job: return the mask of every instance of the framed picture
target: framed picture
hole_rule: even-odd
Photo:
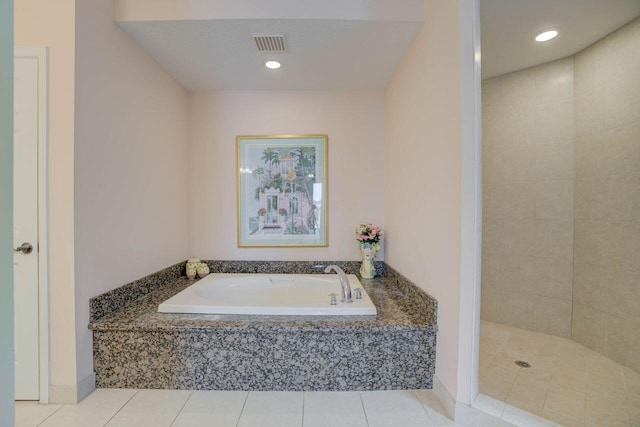
[[[269,136],[237,136],[238,240],[238,247],[327,246],[327,135],[273,135]]]

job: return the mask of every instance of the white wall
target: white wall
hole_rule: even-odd
[[[12,219],[13,215],[13,70],[13,1],[0,2],[0,201],[0,247],[9,248],[13,245]],[[0,384],[4,384],[0,389],[0,427],[9,427],[14,425],[14,350],[13,285],[13,253],[5,249],[0,254]]]
[[[192,255],[205,259],[265,260],[359,260],[359,249],[354,237],[354,229],[360,222],[370,221],[383,226],[383,162],[384,118],[383,94],[379,92],[224,91],[191,93],[189,104],[189,178],[190,246]],[[265,135],[266,134],[328,134],[328,195],[329,247],[323,248],[238,248],[236,223],[236,135]]]
[[[79,382],[92,372],[92,349],[91,334],[87,329],[89,318],[89,298],[188,258],[187,173],[187,93],[113,22],[113,2],[109,0],[89,1],[78,1],[76,5],[75,144],[75,248],[77,376]]]
[[[473,268],[461,264],[461,217],[462,189],[473,196],[473,173],[468,174],[468,182],[461,182],[461,148],[463,144],[473,151],[474,133],[474,116],[461,108],[462,101],[473,102],[473,1],[427,0],[425,25],[409,50],[385,93],[385,188],[386,262],[438,299],[438,335],[436,365],[436,374],[449,393],[458,399],[459,336],[461,308],[461,269]],[[469,93],[461,93],[461,84],[464,80]],[[471,141],[463,141],[462,128],[470,130],[465,134]],[[461,25],[469,25],[469,30],[461,29]],[[464,289],[473,291],[473,283]],[[467,395],[462,400],[469,403]]]
[[[76,385],[75,338],[75,313],[73,309],[75,299],[74,274],[74,85],[75,47],[75,0],[61,0],[54,2],[44,2],[37,0],[21,0],[15,3],[15,44],[19,46],[48,46],[49,85],[49,166],[49,223],[50,327],[50,367],[51,385]]]

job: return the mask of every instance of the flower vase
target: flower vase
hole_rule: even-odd
[[[376,257],[377,253],[377,248],[375,244],[366,243],[360,242],[360,248],[362,259],[362,263],[360,269],[360,276],[364,279],[370,279],[374,277],[376,272],[375,271],[374,261]]]

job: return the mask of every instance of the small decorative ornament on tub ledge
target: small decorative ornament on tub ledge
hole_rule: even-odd
[[[197,271],[198,277],[203,278],[209,274],[210,272],[209,266],[205,263],[204,262],[200,262],[197,266]]]
[[[362,264],[360,270],[361,277],[365,279],[372,279],[375,275],[375,270],[374,261],[380,246],[379,242],[382,236],[382,229],[370,223],[361,223],[355,230],[356,238],[359,242],[362,259]]]
[[[200,259],[196,258],[189,258],[186,264],[186,274],[188,279],[193,281],[196,277],[198,266],[201,262]]]

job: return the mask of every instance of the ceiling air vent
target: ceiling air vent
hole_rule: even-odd
[[[252,37],[254,41],[259,52],[270,53],[282,53],[286,52],[285,39],[285,34],[253,34]]]

